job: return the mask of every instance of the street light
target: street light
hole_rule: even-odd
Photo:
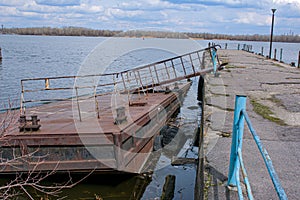
[[[271,59],[272,46],[273,34],[274,20],[274,14],[276,10],[277,9],[271,9],[272,13],[272,20],[271,31],[270,42],[269,57]]]

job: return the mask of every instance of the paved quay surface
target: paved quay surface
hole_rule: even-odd
[[[289,199],[299,199],[300,189],[299,183],[300,177],[300,69],[294,68],[288,65],[273,61],[257,55],[243,51],[233,50],[218,50],[219,59],[223,62],[229,62],[226,68],[220,72],[218,78],[211,74],[206,76],[206,101],[205,114],[206,124],[205,128],[206,182],[206,197],[209,199],[238,199],[236,192],[228,190],[226,186],[228,173],[231,142],[231,137],[233,118],[235,95],[247,95],[247,111],[253,126],[270,156],[281,183]],[[245,126],[243,145],[243,158],[250,182],[253,195],[255,199],[278,199],[277,195],[262,158],[256,145],[246,125]],[[260,108],[261,112],[266,114],[263,116],[253,109]],[[272,113],[266,113],[268,108]]]

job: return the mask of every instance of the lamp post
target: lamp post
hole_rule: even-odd
[[[276,10],[277,9],[271,9],[272,13],[272,20],[271,31],[270,42],[269,57],[271,59],[272,46],[273,34],[274,20],[274,14]]]

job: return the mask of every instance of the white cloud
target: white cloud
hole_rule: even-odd
[[[286,4],[291,3],[294,4],[292,3],[299,4],[300,3],[299,0],[273,0],[273,3],[280,4]]]
[[[35,0],[36,3],[39,4],[43,5],[56,6],[69,6],[80,5],[80,0]]]
[[[4,6],[2,5],[9,6],[21,6],[27,3],[32,2],[34,1],[32,0],[22,0],[24,1],[16,0],[0,0],[0,7],[1,5]]]
[[[276,19],[277,30],[293,29],[294,32],[300,33],[300,28],[297,23],[292,22],[299,22],[300,16],[300,0],[263,0],[259,1],[247,0],[170,0],[129,0],[125,1],[113,0],[108,1],[90,0],[26,0],[22,1],[16,0],[0,0],[0,23],[10,27],[28,24],[31,26],[64,26],[68,25],[73,26],[79,25],[91,28],[116,29],[136,29],[155,26],[158,29],[170,29],[176,31],[207,32],[226,33],[226,31],[232,33],[236,32],[239,33],[245,30],[255,33],[263,33],[269,31],[269,26],[271,18],[271,8],[277,8]],[[22,24],[22,20],[28,22]]]
[[[16,8],[14,7],[4,7],[0,6],[0,10],[1,16],[15,16],[17,13],[18,12]]]
[[[130,11],[122,10],[118,8],[108,8],[105,13],[110,17],[121,18],[130,18],[138,16],[142,14],[142,11],[136,10]]]
[[[103,6],[99,5],[90,5],[83,3],[78,6],[76,6],[68,7],[69,10],[73,12],[83,12],[93,14],[91,13],[96,13],[103,12],[104,10]]]
[[[235,23],[252,24],[250,25],[264,26],[264,25],[266,26],[270,24],[271,22],[270,17],[265,15],[259,14],[255,12],[238,12],[237,15],[238,18],[234,20],[233,21],[237,22]]]
[[[120,8],[128,10],[164,10],[168,9],[179,10],[186,10],[190,9],[190,6],[183,5],[179,5],[171,3],[166,1],[156,0],[145,0],[135,1],[131,0],[125,2],[120,5]]]

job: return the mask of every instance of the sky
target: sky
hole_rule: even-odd
[[[275,16],[274,35],[289,34],[295,34],[300,35],[300,0],[129,0],[125,1],[117,0],[0,0],[0,24],[7,28],[16,27],[60,27],[73,26],[97,29],[120,30],[155,30],[164,31],[209,33],[228,34],[257,34],[270,35],[272,16],[271,8],[276,8]]]

